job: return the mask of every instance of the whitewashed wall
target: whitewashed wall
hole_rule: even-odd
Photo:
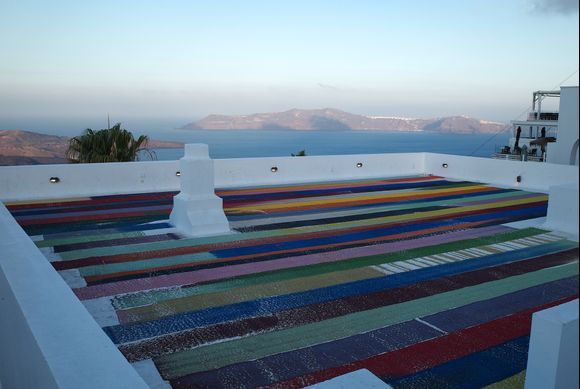
[[[405,153],[401,154],[380,154],[325,156],[222,159],[214,160],[215,187],[225,188],[229,187],[368,178],[428,174],[504,186],[548,192],[551,185],[578,182],[578,167],[543,163],[510,161],[427,153]],[[179,170],[179,161],[156,161],[150,162],[69,165],[45,165],[0,167],[0,200],[5,201],[72,197],[165,191],[179,191],[181,179],[174,174]],[[61,181],[55,184],[48,181],[52,177],[58,177]],[[521,184],[515,181],[518,175],[522,178]],[[276,166],[276,173],[270,170]]]
[[[0,203],[0,380],[4,388],[124,388],[147,388],[145,383],[101,329],[63,280],[12,217],[4,205]]]
[[[566,165],[570,165],[571,153],[575,158],[575,164],[578,165],[578,154],[579,124],[578,106],[579,104],[579,88],[577,87],[561,87],[561,93],[559,111],[558,129],[557,142],[548,145],[548,162],[553,163]],[[576,144],[575,150],[572,149],[574,144]]]
[[[439,154],[425,153],[425,168],[428,173],[455,179],[486,183],[494,185],[538,191],[548,193],[551,186],[578,182],[578,166],[568,166],[546,163],[512,161]],[[517,183],[517,176],[521,176],[521,182]]]
[[[144,162],[89,164],[71,164],[49,165],[15,166],[0,167],[0,200],[7,201],[18,200],[56,198],[149,192],[179,190],[179,178],[175,174],[178,169],[179,161],[152,161]],[[50,183],[50,177],[58,177],[60,181],[56,183]]]
[[[0,330],[0,377],[3,387],[112,387],[140,387],[144,384],[100,329],[71,291],[13,219],[4,206],[0,203]],[[507,161],[426,153],[234,159],[214,160],[215,183],[217,187],[228,187],[429,174],[502,186],[548,192],[552,186],[576,183],[574,196],[578,198],[578,166]],[[179,161],[116,164],[54,165],[0,167],[0,200],[4,201],[179,190],[180,178],[175,174],[179,169]],[[59,177],[60,183],[54,184],[49,182],[50,177]],[[521,183],[516,182],[517,175],[522,177]]]
[[[379,177],[399,176],[423,174],[425,170],[424,161],[424,153],[395,153],[387,154],[344,155],[328,156],[292,157],[251,158],[237,159],[218,159],[214,161],[216,186],[225,188],[238,186],[309,182]],[[276,173],[271,171],[273,167],[277,169]],[[362,166],[358,167],[359,162]]]

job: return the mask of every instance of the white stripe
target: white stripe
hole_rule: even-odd
[[[493,248],[501,252],[508,251],[509,251],[507,247],[501,246],[498,244],[492,244],[488,246],[492,248]]]
[[[534,246],[539,244],[539,242],[533,241],[531,239],[527,238],[522,238],[524,239],[519,239],[516,241],[523,243],[521,244],[525,244],[529,246]]]
[[[473,250],[476,250],[482,254],[483,255],[491,255],[494,253],[490,251],[489,251],[479,248]]]
[[[441,264],[441,262],[435,262],[435,260],[430,260],[423,258],[416,258],[415,260],[426,264],[429,266],[435,266]]]
[[[399,261],[400,262],[395,262],[394,265],[397,266],[401,267],[405,269],[412,270],[416,270],[421,268],[419,267],[405,262]]]
[[[454,262],[464,260],[456,256],[450,255],[453,253],[443,253],[445,254],[440,254],[441,257],[445,258]]]
[[[426,264],[418,261],[416,260],[411,259],[406,262],[417,266],[421,268],[429,267],[430,266]]]
[[[415,320],[421,323],[438,331],[444,334],[447,334],[447,332],[430,323],[427,322],[419,318],[415,318]]]
[[[432,255],[431,257],[448,263],[452,262],[456,262],[455,261],[454,259],[445,257],[441,255]],[[428,256],[427,258],[429,258]]]
[[[526,246],[516,243],[512,241],[508,242],[506,242],[504,243],[510,246],[515,248],[516,249],[521,249],[526,248]]]
[[[514,249],[512,247],[504,245],[505,244],[497,244],[494,246],[502,250],[503,251],[513,251]]]
[[[544,243],[544,241],[540,239],[539,239],[536,237],[528,237],[524,239],[528,239],[526,240],[530,241],[536,244],[540,244]]]
[[[543,238],[547,240],[552,241],[561,240],[561,238],[553,235],[551,234],[543,234],[542,237]]]
[[[479,255],[477,255],[466,250],[461,250],[454,253],[461,255],[462,255],[466,257],[466,259],[472,258]]]
[[[464,256],[458,255],[454,252],[449,252],[445,254],[447,255],[446,256],[455,261],[458,260],[462,260],[466,258],[462,257]]]
[[[399,273],[403,271],[404,270],[397,267],[395,267],[389,264],[382,264],[381,267],[386,270],[390,271],[394,273]]]
[[[390,275],[394,273],[392,272],[387,270],[382,268],[383,267],[377,266],[371,266],[371,268],[381,273],[386,275]]]

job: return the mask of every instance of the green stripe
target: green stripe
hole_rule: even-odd
[[[131,316],[131,321],[145,321],[154,320],[164,316],[185,312],[222,305],[230,304],[278,295],[293,293],[335,285],[384,276],[384,274],[369,267],[355,269],[289,280],[249,286],[235,289],[200,295],[182,296],[153,305],[137,307],[127,311]]]
[[[493,298],[527,288],[578,274],[578,261],[572,263],[495,281],[485,283],[381,308],[356,313],[288,329],[227,341],[155,358],[155,363],[165,379],[173,379],[188,374],[217,368],[244,361],[257,359],[272,355],[342,338],[388,326],[475,302]]]
[[[399,252],[355,258],[338,262],[325,263],[248,275],[187,288],[155,290],[119,296],[113,299],[113,305],[118,309],[123,309],[155,303],[165,300],[220,291],[252,285],[256,285],[287,280],[352,269],[368,266],[378,265],[399,260],[405,260],[462,249],[492,244],[545,233],[546,231],[533,228],[521,229],[486,237],[482,237],[418,248]]]
[[[485,387],[485,389],[524,389],[526,370],[524,370],[519,373]]]
[[[371,266],[356,269],[327,273],[319,275],[255,285],[202,295],[180,296],[157,304],[137,307],[125,312],[131,316],[130,321],[147,321],[174,314],[216,306],[229,304],[261,298],[316,289],[334,285],[385,276]],[[470,258],[482,257],[490,254],[470,254]],[[478,246],[478,248],[487,250],[491,253],[490,246]],[[561,242],[568,246],[573,244],[566,242]],[[516,242],[516,239],[509,242]],[[528,243],[527,247],[532,246]],[[539,244],[532,245],[539,246]]]
[[[138,231],[137,232],[117,233],[113,234],[95,235],[87,235],[62,238],[48,239],[35,242],[38,247],[51,247],[63,245],[81,243],[101,241],[126,238],[131,238],[145,236],[145,232]]]
[[[312,233],[337,229],[344,229],[359,226],[369,226],[375,224],[380,224],[385,222],[385,217],[377,217],[379,218],[359,221],[344,222],[311,226],[289,228],[264,231],[247,232],[240,234],[230,234],[211,237],[175,240],[160,242],[136,244],[130,245],[80,250],[65,252],[60,255],[63,260],[70,260],[96,256],[101,256],[123,254],[176,248],[220,243],[239,242],[252,239],[268,238],[282,236],[305,233]],[[455,200],[444,200],[446,201],[402,205],[391,207],[387,210],[399,210],[419,208],[422,206],[449,205],[457,205],[459,202]],[[421,212],[405,216],[408,218],[417,218],[422,216]],[[477,198],[471,197],[469,201],[478,201],[479,195]],[[492,203],[488,207],[493,208]],[[370,213],[367,210],[364,214]]]
[[[176,256],[156,258],[137,261],[132,261],[101,265],[96,265],[79,268],[81,276],[85,277],[89,276],[111,274],[128,271],[150,269],[158,267],[168,266],[182,264],[192,263],[209,260],[216,259],[215,255],[207,252],[201,252],[203,253],[187,254]]]

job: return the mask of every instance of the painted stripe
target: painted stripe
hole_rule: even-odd
[[[313,254],[290,258],[261,262],[259,268],[254,264],[232,265],[224,268],[210,269],[152,277],[145,280],[122,281],[114,283],[86,287],[72,290],[81,300],[134,292],[185,285],[194,285],[200,283],[235,277],[248,276],[256,273],[287,269],[287,271],[295,267],[309,266],[314,271],[325,272],[324,263],[333,263],[327,266],[335,270],[380,264],[384,262],[382,255],[404,250],[412,257],[447,251],[458,246],[470,246],[475,242],[467,237],[472,234],[478,235],[479,230],[445,234],[441,236],[434,236],[393,243],[388,245],[348,249],[333,252],[331,256],[319,254]],[[500,241],[522,236],[535,235],[539,230],[534,229],[528,229],[509,233],[497,234],[489,239]],[[357,258],[356,263],[349,261],[350,266],[346,268],[345,260]],[[410,250],[424,248],[425,251],[409,252]]]
[[[227,366],[219,369],[196,373],[179,378],[172,383],[177,387],[195,384],[206,387],[218,387],[228,385],[238,387],[251,387],[264,386],[322,370],[349,364],[360,360],[406,347],[441,335],[428,327],[419,324],[414,320],[326,343],[269,356],[255,361],[248,361]],[[480,317],[476,314],[473,323],[478,324],[505,316],[505,311],[501,309],[496,312],[495,307],[504,307],[512,304],[513,311],[508,311],[509,314],[552,303],[560,304],[571,294],[578,292],[578,281],[576,276],[565,280],[545,284],[470,305],[465,307],[473,307],[470,311],[480,313],[485,311],[488,315]],[[464,306],[441,312],[441,315],[450,314],[451,318],[464,316]],[[480,309],[476,308],[481,304],[486,304]],[[262,374],[266,370],[271,374]],[[350,350],[346,354],[343,350]]]

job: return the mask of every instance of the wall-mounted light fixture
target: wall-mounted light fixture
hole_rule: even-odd
[[[521,183],[522,179],[522,176],[520,175],[519,174],[516,178],[516,182]]]
[[[50,183],[58,183],[60,182],[60,178],[58,177],[50,177],[49,180]]]
[[[363,167],[363,163],[362,162],[358,162],[356,165],[357,168],[359,168]]]
[[[448,168],[448,164],[447,163],[443,163],[442,166],[444,168]]]
[[[273,167],[272,166],[270,170],[272,170],[270,171],[274,173],[278,171],[278,167],[274,166]]]
[[[174,174],[178,177],[182,176],[181,175],[181,172],[179,171],[178,171]]]

